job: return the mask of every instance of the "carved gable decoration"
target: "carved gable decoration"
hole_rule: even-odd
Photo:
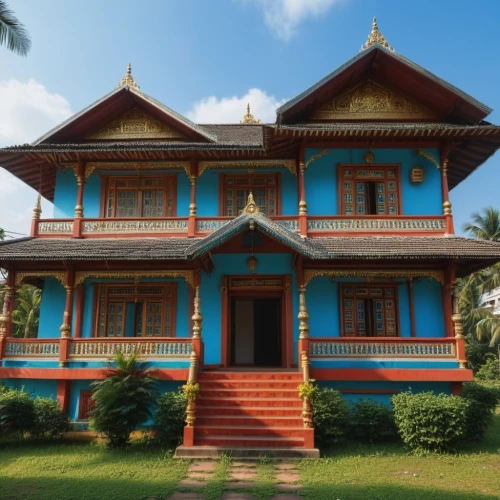
[[[135,108],[124,113],[119,117],[106,124],[97,131],[87,136],[87,139],[99,139],[108,140],[113,139],[117,140],[140,139],[185,139],[184,135],[141,110]]]
[[[369,79],[334,97],[331,100],[314,110],[310,116],[311,120],[397,120],[418,119],[433,120],[437,118],[433,112],[402,93],[388,88]]]

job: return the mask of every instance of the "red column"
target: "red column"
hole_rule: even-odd
[[[82,325],[84,302],[84,286],[82,285],[75,288],[76,302],[76,310],[75,323],[74,338],[81,338],[82,329]]]
[[[454,234],[454,229],[452,213],[452,207],[451,203],[449,199],[449,191],[447,173],[448,165],[449,147],[450,146],[446,145],[441,148],[441,169],[442,191],[443,209],[443,213],[446,219],[446,234]]]
[[[197,213],[196,196],[196,186],[198,167],[196,161],[192,161],[190,168],[190,174],[189,178],[190,184],[190,202],[189,209],[188,232],[188,237],[194,237],[196,230],[196,217]]]
[[[303,143],[300,148],[299,156],[298,175],[298,184],[299,206],[298,214],[299,218],[299,225],[300,235],[307,238],[307,206],[305,190],[305,160],[304,162],[305,148]]]
[[[57,399],[62,408],[63,413],[67,413],[69,409],[69,404],[70,380],[58,380],[57,391]]]
[[[79,158],[77,166],[75,170],[75,174],[77,181],[77,199],[75,209],[74,221],[73,228],[73,237],[81,237],[82,233],[82,222],[84,209],[83,204],[84,185],[85,177],[85,163]]]

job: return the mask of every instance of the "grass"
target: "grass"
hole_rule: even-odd
[[[489,500],[500,497],[500,416],[497,416],[484,441],[480,443],[464,446],[458,455],[411,455],[399,442],[386,445],[341,444],[327,451],[323,459],[299,462],[304,489],[299,493],[306,500],[385,500],[389,499],[418,500]],[[101,444],[67,442],[50,444],[23,442],[16,444],[0,445],[0,499],[5,500],[85,500],[89,499],[152,500],[167,499],[176,489],[177,482],[186,477],[189,460],[173,460],[170,454],[138,443],[123,451],[110,451]],[[263,458],[257,464],[257,477],[252,488],[247,491],[258,499],[272,498],[276,491],[272,461]],[[216,500],[222,496],[232,462],[231,457],[223,457],[208,484],[202,491],[205,500]]]

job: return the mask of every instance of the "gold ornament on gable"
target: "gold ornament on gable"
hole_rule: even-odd
[[[185,136],[167,125],[141,110],[137,108],[124,112],[120,117],[109,122],[103,126],[97,131],[87,136],[87,139],[102,139],[104,140],[115,139],[183,139]]]
[[[396,120],[415,119],[423,119],[432,120],[437,119],[433,112],[402,93],[391,89],[369,79],[368,79],[363,82],[334,97],[330,100],[313,111],[310,117],[313,120],[328,120],[339,119],[360,120],[371,119],[375,120],[386,119]]]

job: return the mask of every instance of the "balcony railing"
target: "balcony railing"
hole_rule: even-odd
[[[412,338],[355,338],[335,337],[333,338],[309,338],[309,349],[311,358],[417,358],[440,358],[452,359],[456,358],[456,342],[455,338],[422,339]]]
[[[230,222],[234,217],[173,217],[156,219],[136,218],[99,218],[69,219],[43,219],[34,221],[34,236],[82,236],[86,237],[112,235],[156,235],[161,234],[199,236],[210,234]],[[384,217],[372,216],[349,217],[345,216],[307,216],[307,232],[313,235],[336,234],[346,233],[353,234],[373,233],[386,234],[410,233],[415,234],[444,234],[446,230],[446,216],[405,216],[401,215]],[[299,216],[271,216],[272,220],[293,232],[300,232]]]
[[[68,360],[110,359],[117,351],[127,354],[135,352],[140,356],[155,359],[188,359],[192,351],[192,338],[159,338],[155,339],[149,338],[119,338],[70,338]],[[4,355],[4,359],[27,358],[59,359],[60,351],[60,339],[21,339],[7,338]]]

